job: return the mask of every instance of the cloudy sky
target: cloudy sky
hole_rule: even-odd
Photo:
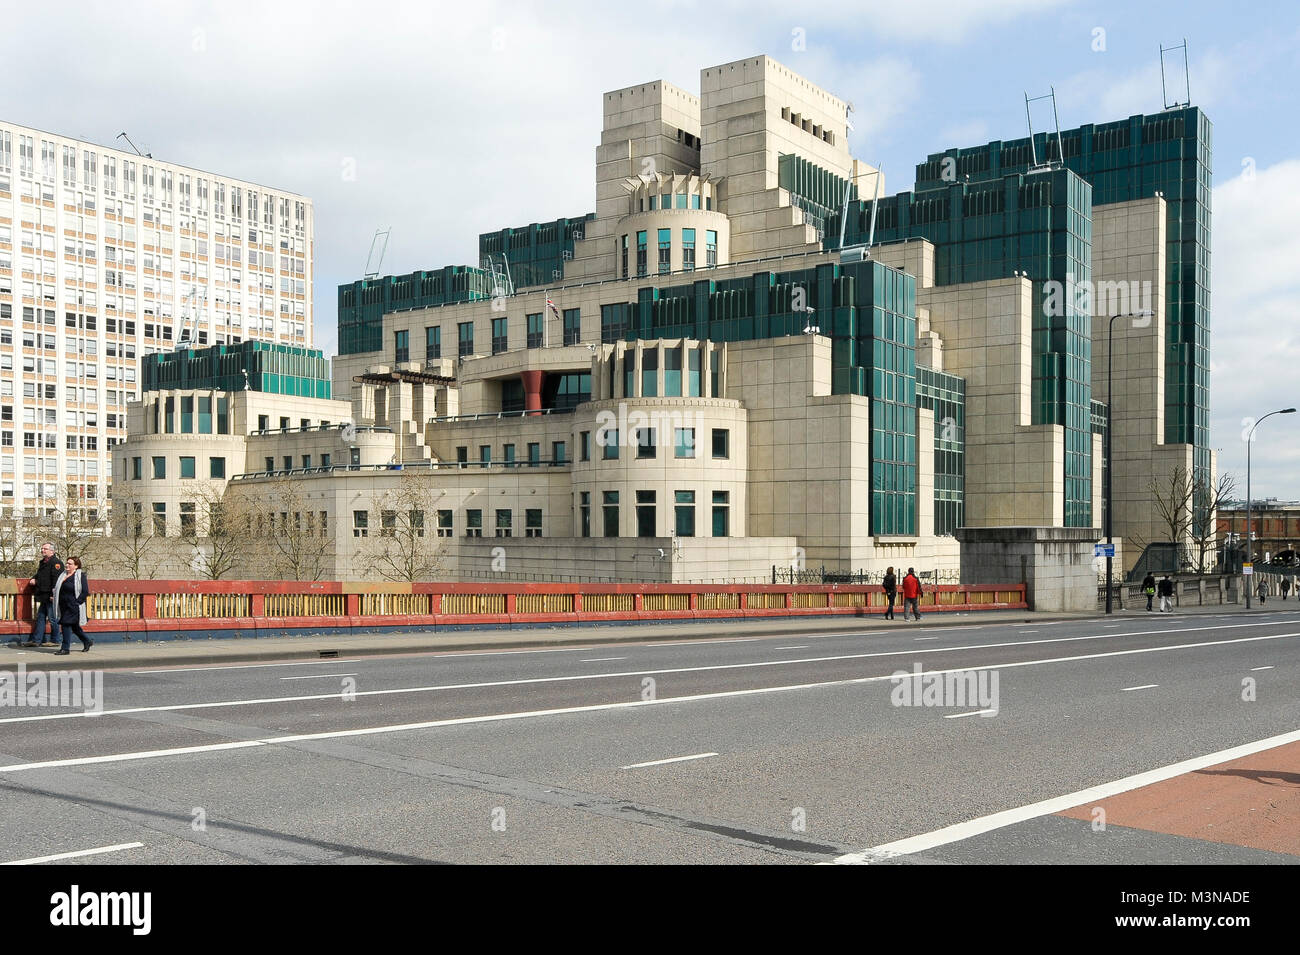
[[[361,277],[375,228],[392,227],[385,273],[476,261],[478,232],[592,211],[601,91],[660,78],[696,92],[700,69],[764,52],[856,105],[853,154],[883,164],[890,193],[912,187],[914,165],[933,150],[1025,135],[1024,97],[1055,90],[1063,128],[1162,109],[1159,47],[1189,42],[1191,98],[1214,122],[1212,439],[1224,470],[1244,473],[1243,419],[1300,402],[1300,130],[1300,8],[1289,0],[1224,7],[1223,3],[1038,0],[861,0],[857,2],[553,3],[398,3],[381,0],[67,3],[36,5],[0,0],[0,57],[7,79],[0,115],[11,121],[108,144],[123,130],[157,157],[304,193],[314,199],[316,219],[316,344],[334,353],[336,285]],[[1300,499],[1300,413],[1264,423],[1253,450],[1255,495]],[[1168,59],[1173,85],[1182,84],[1181,54]]]

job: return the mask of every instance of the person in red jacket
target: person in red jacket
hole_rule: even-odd
[[[902,591],[904,599],[904,620],[906,620],[909,606],[916,620],[921,620],[918,607],[919,598],[922,594],[920,582],[914,573],[914,569],[909,567],[907,573],[902,582]]]

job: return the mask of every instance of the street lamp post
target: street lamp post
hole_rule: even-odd
[[[1296,412],[1296,408],[1292,407],[1271,412],[1258,419],[1251,428],[1247,436],[1247,490],[1246,511],[1245,544],[1246,549],[1245,560],[1253,563],[1253,554],[1251,522],[1251,449],[1255,431],[1264,420],[1276,414],[1290,414]],[[1246,610],[1251,609],[1251,591],[1250,582],[1246,583]]]
[[[1108,327],[1107,421],[1105,435],[1104,495],[1106,512],[1105,521],[1105,531],[1107,543],[1106,564],[1106,590],[1105,611],[1107,615],[1112,613],[1113,516],[1112,477],[1113,466],[1112,449],[1112,435],[1115,419],[1113,389],[1113,322],[1120,317],[1134,318],[1154,316],[1153,310],[1142,310],[1137,312],[1114,315],[1110,317]]]

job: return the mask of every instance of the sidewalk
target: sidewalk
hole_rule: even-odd
[[[731,637],[856,632],[868,633],[918,628],[959,628],[979,625],[1090,619],[1094,614],[1051,614],[1019,610],[928,614],[917,622],[840,616],[726,621],[672,621],[663,623],[510,629],[491,629],[352,636],[189,639],[98,643],[84,655],[74,639],[70,656],[55,656],[55,648],[25,648],[10,644],[0,646],[0,668],[10,668],[22,663],[29,669],[130,668],[231,664],[320,659],[327,655],[345,658],[369,655],[396,655],[432,652],[553,648],[624,643],[687,641]]]

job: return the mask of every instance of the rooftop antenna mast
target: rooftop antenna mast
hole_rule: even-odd
[[[152,158],[152,154],[148,152],[142,153],[129,137],[125,131],[118,133],[117,138],[124,139],[138,156],[145,158]]]
[[[1063,163],[1064,154],[1054,88],[1052,85],[1049,94],[1031,98],[1025,92],[1025,104],[1031,151],[1031,165],[1030,172],[1037,172],[1053,168]],[[1041,163],[1038,158],[1031,109],[1031,102],[1050,99],[1052,103],[1053,121],[1055,126],[1057,145],[1057,160],[1054,162],[1045,156]]]
[[[366,280],[374,279],[379,276],[391,231],[391,226],[387,229],[377,229],[373,238],[367,260],[364,276]]]
[[[1162,87],[1162,102],[1166,110],[1176,109],[1182,107],[1190,106],[1190,77],[1188,59],[1187,41],[1184,37],[1182,44],[1166,48],[1160,45],[1160,52]],[[1185,82],[1185,101],[1170,103],[1168,85],[1166,81],[1165,58],[1166,52],[1175,52],[1181,49],[1183,53]]]

